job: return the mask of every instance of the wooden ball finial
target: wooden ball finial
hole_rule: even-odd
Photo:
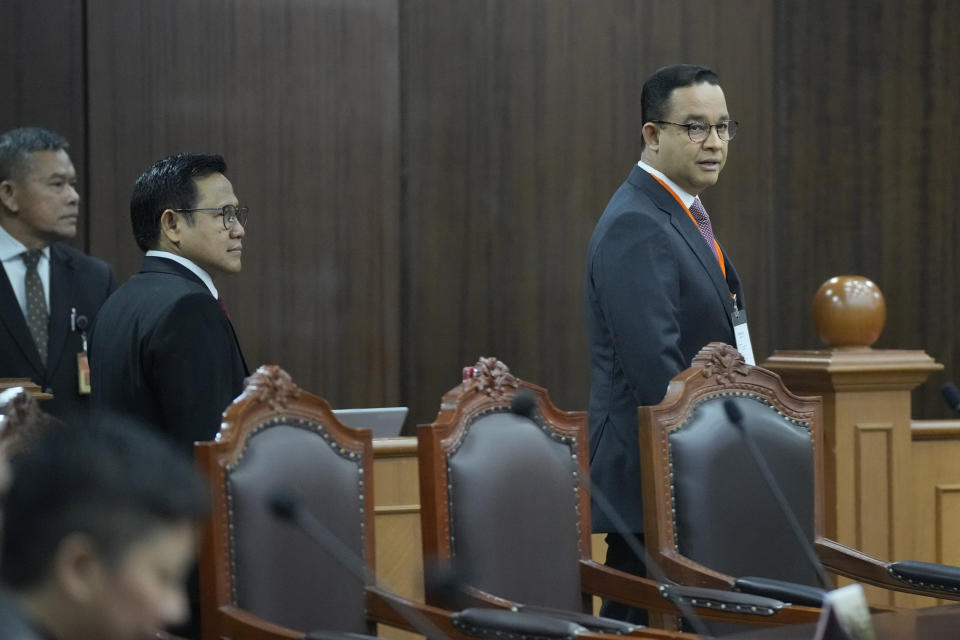
[[[831,347],[852,347],[867,348],[878,339],[884,327],[886,316],[886,308],[884,296],[875,283],[863,276],[836,276],[823,283],[815,294],[812,305],[812,314],[814,326],[821,340]]]

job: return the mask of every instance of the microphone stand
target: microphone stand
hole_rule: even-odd
[[[361,559],[314,516],[302,506],[299,497],[290,489],[277,489],[268,498],[268,505],[275,517],[292,522],[354,576],[365,585],[369,584],[386,593],[393,593],[382,586],[376,577]],[[444,640],[450,640],[449,636],[441,631],[437,626],[420,612],[414,609],[405,609],[388,600],[385,601],[419,633],[429,638],[438,638]]]
[[[723,402],[724,409],[728,418],[742,436],[748,451],[786,520],[792,533],[796,539],[808,562],[813,568],[822,588],[829,591],[835,588],[829,578],[815,553],[810,541],[806,539],[794,513],[771,471],[765,458],[742,421],[743,417],[741,410],[732,399],[728,399]]]

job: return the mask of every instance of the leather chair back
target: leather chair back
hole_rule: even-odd
[[[679,428],[670,433],[669,442],[675,507],[673,515],[677,550],[685,556],[713,569],[735,576],[762,576],[817,586],[816,576],[806,559],[761,473],[748,451],[741,433],[727,418],[723,405],[729,396],[713,394],[700,399]],[[761,451],[794,512],[807,540],[812,544],[814,521],[814,465],[810,425],[784,416],[758,395],[747,394],[735,400],[743,415],[743,424]]]
[[[450,516],[454,565],[462,581],[494,594],[521,603],[575,610],[582,608],[578,557],[579,517],[577,506],[578,467],[575,454],[569,443],[560,442],[550,429],[500,406],[490,409],[470,420],[459,446],[447,454]]]
[[[452,568],[455,579],[500,597],[525,604],[584,611],[590,602],[582,593],[579,560],[590,557],[589,504],[587,461],[588,438],[585,412],[561,412],[551,402],[545,389],[515,378],[501,361],[484,357],[473,368],[473,377],[444,395],[436,422],[418,427],[418,443],[424,561]],[[428,580],[427,599],[432,604],[455,604],[439,589],[431,590]],[[527,411],[510,407],[518,394],[527,394]]]
[[[267,502],[271,491],[278,487],[293,487],[302,498],[304,508],[314,515],[358,557],[364,555],[364,503],[362,459],[356,452],[339,450],[331,445],[331,439],[320,424],[304,420],[277,418],[260,425],[248,439],[242,456],[227,468],[227,481],[235,605],[265,619],[290,628],[307,630],[320,629],[361,632],[367,631],[364,584],[343,568],[339,562],[298,529],[272,516]]]

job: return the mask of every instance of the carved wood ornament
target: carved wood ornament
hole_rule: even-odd
[[[35,398],[22,387],[12,387],[0,393],[0,448],[9,449],[12,443],[18,439],[27,425],[34,425],[43,421],[44,415]]]
[[[732,384],[737,376],[745,377],[750,373],[750,369],[737,349],[727,344],[719,343],[711,343],[706,346],[693,358],[692,366],[702,366],[701,374],[704,378],[712,379],[719,384]]]
[[[258,402],[267,404],[272,411],[281,411],[293,400],[299,397],[301,390],[293,381],[290,375],[281,368],[275,365],[261,365],[255,372],[244,381],[244,395],[248,395]]]
[[[518,379],[510,373],[509,367],[494,357],[481,357],[474,367],[474,378],[477,382],[479,390],[491,398],[498,399],[504,397],[509,391],[515,391],[519,385]]]

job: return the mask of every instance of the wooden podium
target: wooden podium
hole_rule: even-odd
[[[818,395],[823,398],[824,424],[825,522],[827,537],[885,559],[909,559],[914,557],[913,529],[915,525],[913,478],[911,424],[911,391],[942,366],[922,351],[874,350],[864,347],[856,349],[837,348],[823,351],[777,351],[762,366],[778,373],[790,390],[799,395]],[[871,603],[878,593],[887,599],[886,604],[906,604],[913,599],[890,601],[890,592],[872,590]]]
[[[799,395],[817,395],[823,397],[824,423],[825,526],[828,537],[886,560],[918,559],[913,537],[917,519],[933,515],[916,513],[911,426],[911,391],[943,367],[921,350],[876,350],[867,346],[879,337],[885,314],[884,302],[872,282],[847,284],[839,277],[824,283],[814,300],[814,322],[822,339],[833,346],[826,350],[796,351],[776,351],[762,366],[779,374],[789,390]],[[918,597],[866,588],[870,603],[906,606],[920,604]]]

